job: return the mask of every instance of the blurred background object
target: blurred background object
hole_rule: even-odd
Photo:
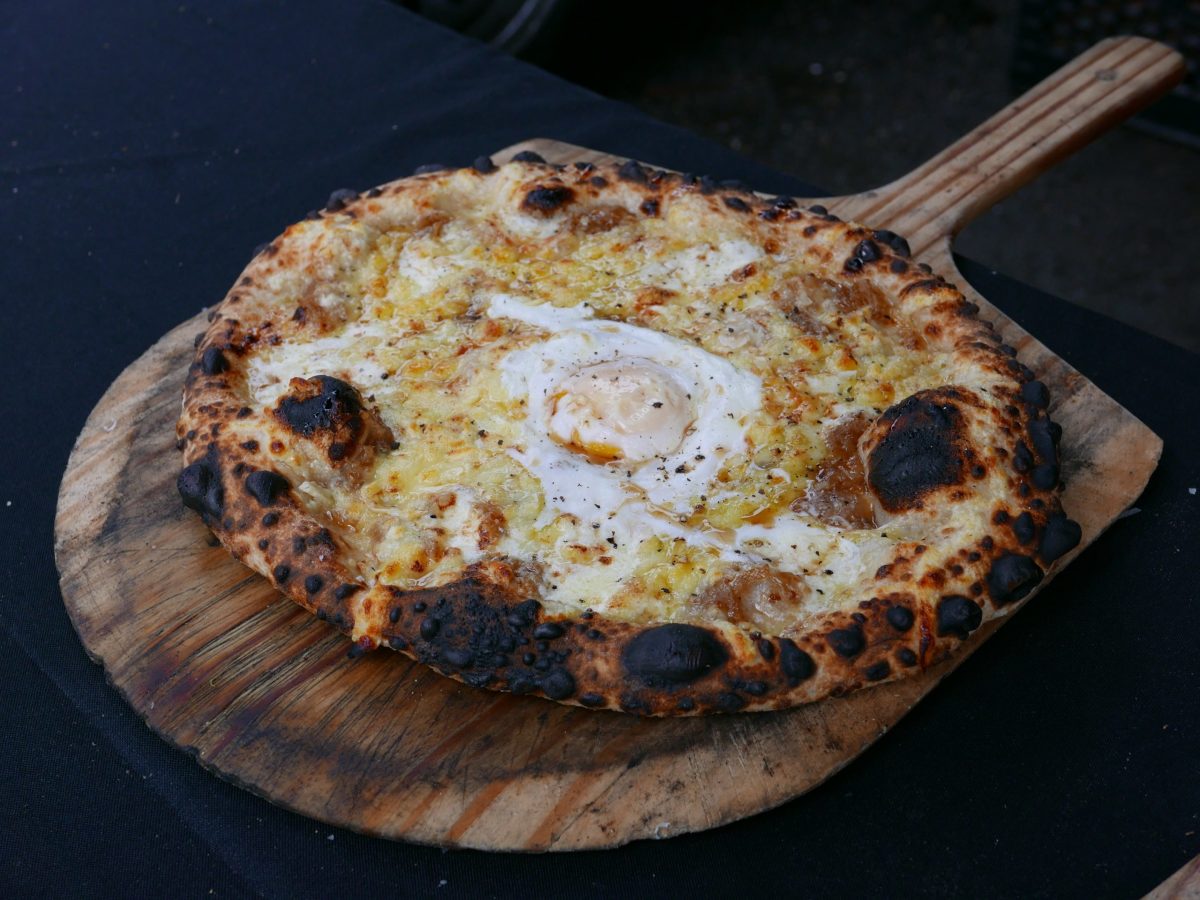
[[[1200,48],[1200,0],[963,0],[957,3],[861,1],[852,5],[776,0],[736,5],[679,2],[587,4],[573,0],[411,0],[404,5],[458,30],[502,47],[568,79],[728,146],[759,162],[793,173],[835,194],[859,191],[901,175],[945,147],[1063,62],[1108,34],[1139,33],[1171,44],[1188,56],[1189,74],[1184,84],[1135,123],[1107,134],[982,216],[961,234],[955,249],[1010,276],[1194,350],[1200,350],[1200,257],[1189,249],[1200,231]]]

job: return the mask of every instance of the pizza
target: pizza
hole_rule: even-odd
[[[962,646],[982,623],[1012,611],[1081,539],[1081,527],[1062,512],[1058,426],[1048,418],[1048,391],[953,285],[912,259],[903,237],[840,220],[824,208],[756,194],[741,185],[626,164],[554,165],[528,151],[499,166],[487,157],[461,169],[432,168],[361,194],[346,190],[259,250],[197,338],[177,432],[184,462],[177,489],[228,551],[301,606],[349,636],[352,656],[387,646],[468,685],[653,716],[780,709],[918,673]]]

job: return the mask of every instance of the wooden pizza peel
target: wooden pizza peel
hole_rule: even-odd
[[[55,549],[64,602],[84,647],[114,686],[155,732],[220,776],[303,815],[369,834],[438,845],[526,851],[596,848],[710,828],[774,807],[819,785],[880,737],[1001,624],[984,625],[956,658],[908,679],[784,712],[656,721],[470,688],[386,650],[350,660],[348,640],[277,593],[271,584],[231,558],[178,499],[174,482],[181,463],[173,432],[194,335],[206,327],[204,312],[169,332],[118,377],[90,415],[70,457],[58,500]],[[1116,38],[1098,44],[915,171],[879,189],[845,197],[814,199],[842,217],[906,236],[916,258],[956,283],[1052,391],[1052,417],[1063,426],[1064,507],[1083,527],[1082,551],[1139,496],[1157,463],[1162,443],[1144,424],[969,288],[954,266],[950,240],[965,223],[1057,161],[1164,93],[1183,76],[1182,57],[1165,46],[1141,38]],[[498,162],[528,148],[554,162],[614,160],[601,152],[539,138],[498,152]]]

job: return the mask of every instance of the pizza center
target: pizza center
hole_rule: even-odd
[[[562,382],[554,398],[549,425],[550,435],[563,445],[603,462],[615,460],[642,461],[671,454],[678,448],[696,415],[690,394],[667,369],[647,359],[621,359],[589,366],[570,375]]]

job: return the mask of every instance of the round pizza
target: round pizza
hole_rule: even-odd
[[[1080,527],[1060,509],[1059,429],[1047,416],[1048,392],[956,288],[913,260],[901,236],[844,222],[823,208],[754,194],[739,184],[650,169],[637,163],[552,165],[528,151],[501,166],[484,157],[465,169],[433,169],[363,193],[337,191],[327,205],[260,250],[198,336],[177,433],[184,458],[178,491],[233,555],[353,641],[352,654],[388,646],[468,685],[653,716],[779,709],[920,672],[960,646],[983,623],[1011,610],[1080,539]]]

